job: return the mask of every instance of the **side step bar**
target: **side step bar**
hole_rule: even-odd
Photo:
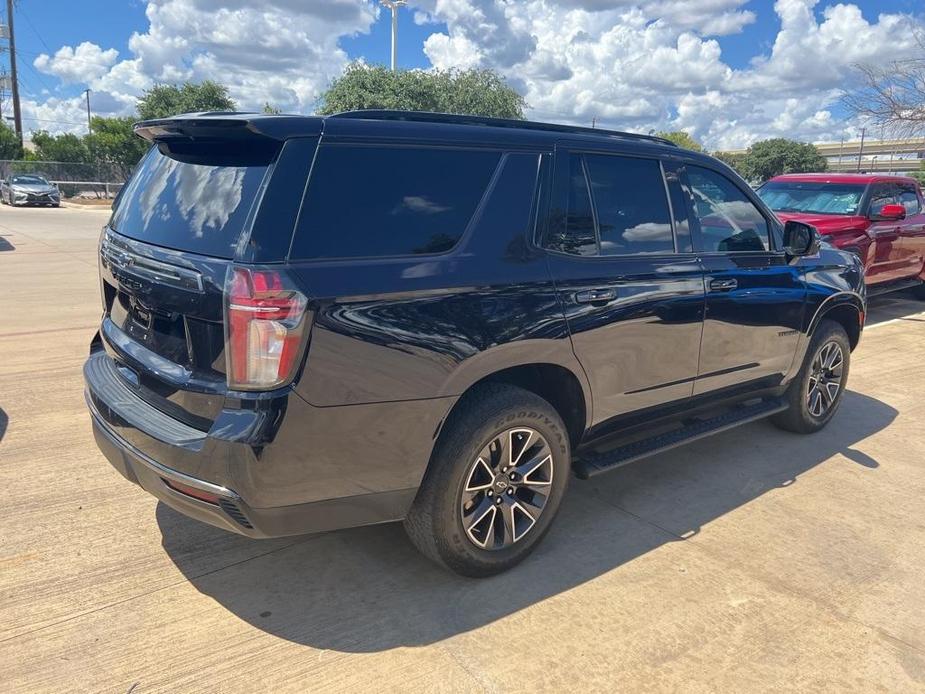
[[[573,466],[576,476],[583,480],[593,476],[636,461],[755,420],[761,419],[785,410],[789,407],[783,400],[775,398],[762,400],[756,403],[737,407],[718,415],[694,421],[678,429],[621,446],[602,453],[594,453],[580,454]]]
[[[922,285],[922,281],[915,277],[914,279],[902,280],[886,283],[882,286],[875,285],[867,289],[867,293],[868,297],[877,296],[897,291]]]

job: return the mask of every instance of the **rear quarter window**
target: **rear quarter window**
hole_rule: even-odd
[[[290,255],[291,259],[312,259],[395,256],[431,254],[449,251],[459,242],[486,191],[501,157],[499,151],[352,145],[321,145],[317,154]]]

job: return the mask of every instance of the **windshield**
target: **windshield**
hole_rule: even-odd
[[[257,197],[268,167],[264,165],[229,165],[211,157],[196,157],[197,164],[163,155],[155,146],[142,161],[119,199],[110,223],[112,229],[129,237],[174,249],[223,258],[232,258],[244,230],[247,217]],[[226,144],[220,153],[227,159],[234,148]]]
[[[758,190],[758,194],[769,207],[776,212],[788,212],[810,214],[843,215],[856,215],[866,187],[864,184],[837,184],[822,182],[781,181],[767,183]]]
[[[16,184],[39,185],[48,185],[47,180],[40,176],[34,175],[16,175],[12,177],[12,183]]]

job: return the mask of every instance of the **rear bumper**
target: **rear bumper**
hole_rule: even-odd
[[[272,508],[252,508],[233,490],[185,474],[158,463],[115,434],[104,421],[87,394],[95,441],[100,450],[113,467],[126,478],[175,510],[189,517],[223,529],[254,538],[268,538],[319,532],[398,520],[404,517],[414,498],[416,489],[374,493],[359,496]],[[217,504],[205,502],[172,489],[168,483],[177,483],[217,495],[222,500]]]
[[[225,408],[207,433],[189,427],[147,404],[116,376],[110,356],[96,351],[84,365],[85,393],[96,443],[106,458],[123,476],[179,512],[212,525],[253,538],[281,537],[400,520],[411,506],[429,457],[431,444],[414,431],[435,431],[419,419],[426,413],[414,405],[409,415],[419,423],[412,429],[401,403],[389,403],[390,407],[313,408],[293,394],[284,395],[286,406],[270,408],[272,419],[258,409]],[[217,503],[201,500],[175,489],[182,486],[217,496]],[[371,437],[363,428],[371,418],[377,421],[378,435]],[[422,401],[433,412],[433,401]]]

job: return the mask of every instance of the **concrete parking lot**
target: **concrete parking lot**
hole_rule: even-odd
[[[93,443],[83,401],[80,368],[100,313],[94,244],[107,214],[91,210],[2,208],[0,212],[0,691],[524,691],[925,691],[925,304],[901,294],[872,302],[869,328],[856,352],[842,409],[826,431],[802,438],[760,422],[582,483],[575,479],[557,524],[530,561],[506,575],[482,581],[459,579],[431,565],[418,555],[396,525],[272,541],[252,541],[185,519],[128,483],[105,462]]]

